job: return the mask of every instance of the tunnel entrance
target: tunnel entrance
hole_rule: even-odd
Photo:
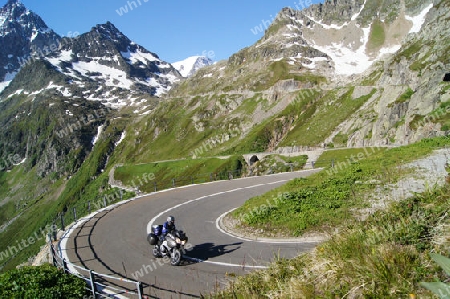
[[[255,163],[259,161],[258,157],[255,155],[251,157],[249,161],[250,162],[250,166],[251,166]]]
[[[450,82],[450,73],[446,73],[444,76],[443,81],[446,82]]]

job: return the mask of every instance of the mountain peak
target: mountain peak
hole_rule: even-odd
[[[214,64],[213,63],[213,61],[209,58],[205,56],[192,56],[187,58],[182,61],[179,61],[171,64],[180,72],[180,74],[184,77],[189,77],[191,76],[200,69],[206,66]]]
[[[19,0],[8,0],[7,4],[5,5],[10,6],[16,5],[19,6],[23,6],[22,2]]]
[[[27,10],[20,0],[8,0],[8,1],[5,6],[3,6],[0,10],[0,15],[4,18],[10,16],[13,18],[17,18],[18,17],[27,11]]]
[[[109,21],[105,22],[107,23],[101,24],[97,24],[94,28],[102,30],[106,30],[119,31],[115,25]]]
[[[60,37],[48,27],[42,19],[36,14],[26,8],[20,0],[8,0],[7,4],[0,8],[0,92],[5,88],[14,77],[20,69],[22,64],[29,60],[33,54],[38,53],[38,56],[42,56],[41,53],[46,53],[45,49],[59,44]]]
[[[106,38],[115,41],[120,40],[127,37],[125,37],[125,36],[115,25],[108,21],[109,22],[107,22],[103,24],[98,24],[94,27],[91,30],[91,32],[97,33]]]

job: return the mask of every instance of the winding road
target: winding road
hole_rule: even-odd
[[[262,194],[295,178],[308,176],[319,170],[312,170],[215,182],[172,189],[150,194],[116,207],[98,213],[74,229],[67,238],[62,249],[71,263],[105,274],[142,281],[145,295],[151,298],[198,298],[224,287],[233,277],[247,273],[252,270],[264,268],[276,257],[292,258],[302,252],[310,250],[318,243],[310,242],[305,243],[291,242],[266,242],[243,239],[232,235],[222,229],[219,224],[219,218],[229,211],[242,205],[247,199]],[[152,223],[162,224],[168,215],[175,216],[177,228],[182,229],[187,233],[191,247],[186,253],[187,257],[180,266],[174,267],[160,259],[156,259],[152,256],[151,247],[147,241],[147,234]]]

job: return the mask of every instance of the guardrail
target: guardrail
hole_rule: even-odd
[[[74,275],[85,280],[87,286],[86,291],[91,293],[92,298],[106,297],[107,298],[114,297],[112,298],[120,297],[145,299],[149,298],[143,294],[143,288],[141,282],[123,278],[120,278],[109,275],[102,274],[71,263],[61,256],[55,248],[53,244],[50,241],[50,250],[53,266],[64,270],[65,273]],[[115,284],[119,287],[112,287],[110,284]]]

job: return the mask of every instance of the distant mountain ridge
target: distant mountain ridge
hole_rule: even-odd
[[[193,75],[200,69],[206,66],[212,65],[214,63],[210,58],[203,56],[194,56],[184,59],[184,60],[173,63],[172,64],[180,73],[183,77],[189,77]]]
[[[91,100],[97,100],[110,107],[119,108],[132,105],[142,107],[136,111],[145,111],[144,99],[151,97],[159,97],[171,89],[172,85],[183,78],[178,71],[170,64],[160,59],[156,54],[151,52],[131,41],[110,22],[93,27],[91,31],[75,37],[61,37],[48,28],[39,16],[30,11],[18,0],[11,0],[0,11],[0,92],[10,84],[21,68],[38,60],[44,59],[51,63],[65,77],[63,84],[54,87],[51,77],[45,82],[20,86],[20,82],[16,82],[13,88],[7,89],[0,100],[7,98],[13,93],[31,93],[50,88],[67,98],[76,97],[82,97]]]
[[[117,108],[137,104],[143,96],[160,96],[169,90],[174,83],[181,79],[180,73],[167,62],[160,60],[158,56],[133,42],[124,35],[111,23],[94,26],[91,31],[81,35],[63,44],[61,51],[55,52],[45,58],[51,63],[62,73],[69,77],[72,83],[69,89],[69,96],[80,90],[87,99],[100,101],[107,105]],[[87,84],[93,81],[97,84]]]

